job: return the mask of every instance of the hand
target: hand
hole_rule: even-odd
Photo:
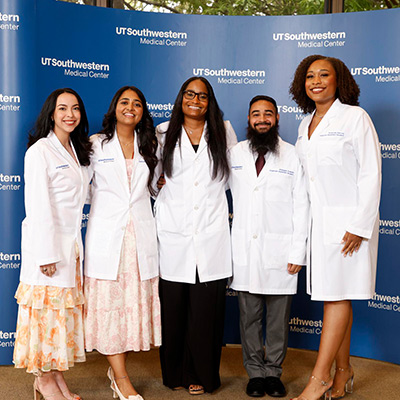
[[[164,173],[162,173],[159,178],[157,182],[157,188],[160,190],[165,185],[166,181],[164,177]]]
[[[347,255],[352,256],[353,252],[358,252],[359,249],[362,243],[363,238],[359,236],[346,232],[342,239],[342,242],[344,245],[341,251],[345,258]]]
[[[297,273],[301,270],[302,266],[294,264],[288,263],[287,269],[289,274],[293,275]]]
[[[54,262],[53,264],[41,265],[40,268],[41,272],[45,275],[49,277],[52,277],[56,271],[56,265]]]

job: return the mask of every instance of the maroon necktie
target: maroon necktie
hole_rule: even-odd
[[[265,159],[264,157],[265,153],[259,153],[258,157],[257,157],[255,165],[256,167],[257,176],[259,176],[259,174],[265,164]]]

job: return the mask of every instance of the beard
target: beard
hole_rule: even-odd
[[[279,127],[277,121],[276,125],[272,126],[268,131],[264,132],[259,132],[248,124],[247,130],[247,134],[246,136],[249,141],[250,147],[254,153],[258,153],[265,154],[269,152],[277,154],[278,153],[279,135]]]

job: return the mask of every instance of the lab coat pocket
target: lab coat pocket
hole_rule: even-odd
[[[232,260],[235,265],[246,265],[247,263],[246,254],[249,249],[249,245],[246,240],[245,232],[243,229],[233,228],[231,236],[232,252]]]
[[[340,136],[336,136],[332,137],[325,137],[318,139],[320,140],[318,144],[317,151],[317,159],[318,165],[337,165],[341,166],[343,162],[343,148],[344,142]]]
[[[156,227],[154,218],[149,220],[139,221],[135,221],[135,230],[137,245],[137,249],[148,257],[149,256],[153,256],[158,254],[157,241]]]
[[[286,202],[291,198],[291,194],[292,186],[291,181],[292,177],[289,173],[279,172],[269,172],[267,179],[267,183],[265,191],[265,195],[267,200],[274,201],[282,201]]]
[[[356,207],[324,207],[323,212],[323,224],[324,244],[340,244],[348,226],[356,210]]]
[[[109,256],[110,244],[113,242],[115,234],[115,222],[113,222],[108,219],[99,218],[95,216],[89,216],[87,231],[85,239],[86,254],[93,252]]]
[[[262,269],[277,269],[282,270],[287,268],[289,254],[291,242],[291,235],[270,233],[266,233],[264,239],[262,258]]]

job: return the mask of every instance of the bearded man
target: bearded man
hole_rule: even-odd
[[[266,394],[273,397],[286,397],[286,390],[281,380],[282,366],[287,349],[290,309],[293,294],[297,292],[297,274],[306,262],[306,249],[308,210],[308,201],[302,168],[295,152],[294,146],[282,140],[279,135],[279,115],[276,101],[269,96],[259,95],[250,100],[248,117],[247,140],[239,143],[231,149],[230,155],[231,167],[230,185],[233,201],[232,249],[233,261],[233,274],[230,287],[238,292],[240,315],[240,327],[244,366],[250,378],[246,390],[247,395],[260,398]],[[264,309],[266,307],[266,336],[264,350],[262,328]]]

